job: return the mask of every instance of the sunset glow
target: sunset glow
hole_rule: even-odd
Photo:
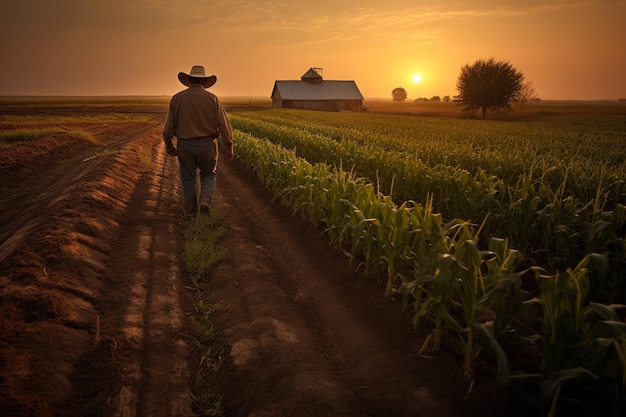
[[[414,83],[420,83],[422,80],[422,76],[419,74],[414,74],[412,77],[413,84]]]
[[[424,4],[410,0],[351,0],[341,1],[319,0],[314,7],[302,0],[236,1],[229,0],[160,2],[145,0],[113,0],[105,2],[70,0],[4,1],[0,7],[0,35],[5,42],[0,43],[0,95],[170,95],[182,89],[176,75],[198,63],[219,79],[212,90],[220,95],[269,97],[275,80],[297,80],[311,67],[322,67],[325,80],[354,80],[366,98],[388,98],[394,87],[405,87],[411,96],[455,95],[460,68],[482,58],[508,61],[530,81],[541,99],[615,99],[626,97],[626,48],[623,18],[626,14],[626,2],[618,0],[531,0],[524,2],[504,2],[493,0],[442,1]],[[416,67],[423,78],[420,83],[414,73]]]

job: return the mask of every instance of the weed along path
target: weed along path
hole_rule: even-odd
[[[192,318],[198,309],[197,288],[193,288],[182,261],[187,223],[182,217],[176,158],[166,157],[160,137],[165,105],[146,105],[142,108],[121,106],[109,111],[142,115],[141,121],[87,121],[79,127],[95,136],[97,144],[88,143],[65,130],[0,151],[0,416],[202,416],[198,405],[198,376],[210,346],[200,346]],[[429,358],[416,354],[426,335],[412,331],[398,303],[385,299],[383,290],[348,269],[346,258],[332,251],[320,232],[277,203],[238,161],[220,164],[213,211],[221,220],[225,233],[220,245],[229,251],[201,287],[221,349],[215,373],[207,389],[221,401],[223,416],[395,416],[490,416],[486,390],[478,385],[465,401],[467,387],[460,381],[460,358],[442,351]],[[62,112],[77,117],[95,110],[73,107]],[[1,129],[18,129],[8,122],[0,124]],[[21,107],[22,114],[34,110]]]

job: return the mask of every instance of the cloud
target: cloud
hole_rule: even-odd
[[[272,38],[271,48],[281,48],[287,45],[295,48],[333,43],[347,43],[363,40],[373,45],[390,42],[392,48],[402,45],[420,46],[435,44],[458,22],[482,18],[502,18],[530,16],[546,12],[553,12],[593,5],[595,0],[564,0],[547,2],[534,0],[518,4],[494,6],[492,1],[485,0],[454,3],[442,1],[435,4],[415,7],[412,1],[386,2],[383,8],[379,1],[340,2],[316,2],[314,7],[311,3],[274,1],[260,3],[241,0],[235,2],[225,1],[209,4],[197,13],[206,13],[207,19],[203,26],[215,33],[244,37],[253,37],[250,41],[263,43],[264,36],[283,35],[279,38]]]
[[[432,25],[445,26],[455,21],[483,17],[512,17],[593,5],[598,0],[570,0],[548,1],[530,0],[524,3],[494,6],[493,0],[479,0],[460,2],[439,1],[432,5],[415,7],[412,0],[382,2],[370,0],[352,1],[319,0],[315,3],[283,0],[264,1],[244,0],[81,0],[21,0],[4,3],[0,8],[0,24],[13,30],[56,30],[63,31],[92,30],[115,30],[127,32],[184,31],[199,29],[232,34],[263,34],[284,32],[293,34],[314,35],[323,42],[323,38],[335,40],[350,40],[357,36],[389,34],[397,33],[401,35],[422,30],[431,34],[424,37],[433,40],[439,32],[433,31]]]

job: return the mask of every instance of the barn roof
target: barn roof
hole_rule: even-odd
[[[279,81],[275,81],[272,93],[272,99],[277,98],[284,100],[363,100],[363,97],[354,81],[343,81],[325,80],[320,83],[315,84],[305,81]]]

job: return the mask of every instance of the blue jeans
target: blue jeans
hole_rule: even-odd
[[[217,141],[208,139],[186,139],[177,141],[178,156],[183,194],[183,201],[184,211],[186,215],[192,215],[196,213],[198,205],[198,188],[199,190],[199,203],[211,203],[212,197],[214,191],[216,178],[216,171],[218,155]],[[196,186],[197,176],[198,169],[200,182],[199,187]]]

